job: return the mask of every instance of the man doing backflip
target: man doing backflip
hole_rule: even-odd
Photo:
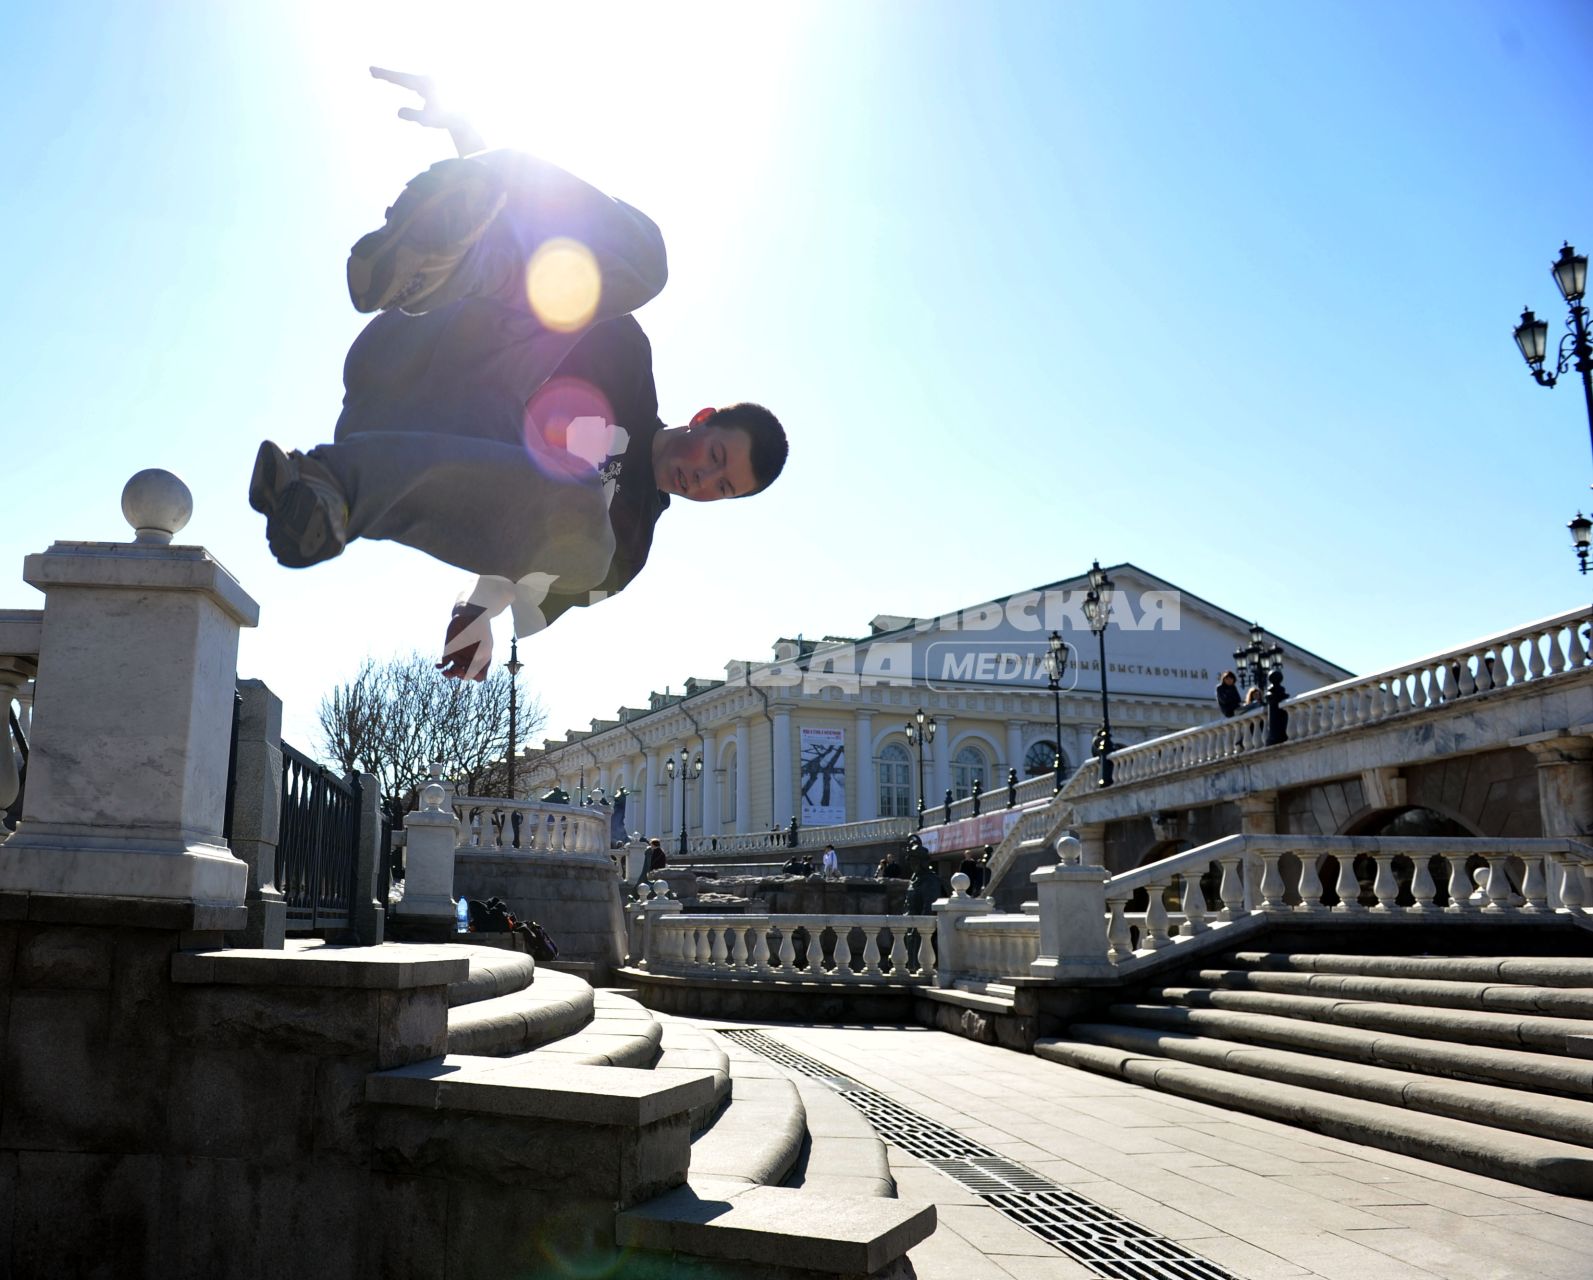
[[[673,495],[701,503],[759,493],[779,475],[788,452],[784,432],[770,411],[751,402],[701,410],[683,427],[665,427],[659,418],[650,345],[631,313],[657,294],[668,278],[663,240],[651,219],[549,163],[511,151],[484,151],[469,125],[440,111],[429,80],[373,68],[372,74],[420,93],[424,105],[400,116],[451,132],[460,153],[413,179],[389,211],[385,225],[356,242],[347,265],[350,296],[359,312],[380,312],[357,337],[344,364],[345,400],[331,444],[288,454],[269,441],[260,446],[250,484],[250,504],[267,517],[267,541],[280,564],[300,568],[332,558],[357,537],[395,540],[482,576],[453,614],[440,667],[449,676],[481,679],[490,659],[490,620],[511,606],[516,636],[531,635],[570,608],[595,603],[623,589],[646,563],[655,524]]]

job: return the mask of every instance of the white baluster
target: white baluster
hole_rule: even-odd
[[[1585,884],[1582,867],[1579,860],[1572,855],[1556,854],[1553,859],[1560,872],[1560,896],[1562,904],[1572,913],[1580,913],[1586,904]]]
[[[1529,679],[1540,679],[1546,674],[1546,668],[1540,646],[1542,637],[1542,633],[1535,632],[1526,637],[1529,653],[1527,668]]]
[[[878,978],[883,976],[880,962],[881,956],[878,936],[881,926],[874,924],[864,925],[866,939],[863,956],[864,976]]]
[[[1300,871],[1299,891],[1301,900],[1295,910],[1307,913],[1320,913],[1326,909],[1322,901],[1324,891],[1316,854],[1304,851],[1299,853]]]
[[[1544,859],[1542,855],[1530,854],[1524,857],[1524,872],[1522,886],[1522,894],[1525,900],[1521,910],[1525,912],[1540,912],[1547,909],[1548,887],[1544,869]]]
[[[1229,922],[1245,914],[1245,891],[1241,869],[1241,856],[1235,855],[1219,859],[1222,870],[1219,892],[1222,900],[1222,905],[1218,917],[1220,921]]]
[[[1166,881],[1147,885],[1147,903],[1143,935],[1140,941],[1142,950],[1156,951],[1166,945],[1170,940],[1168,929],[1168,916],[1164,898]]]
[[[1260,853],[1263,866],[1263,871],[1260,882],[1261,908],[1265,910],[1276,910],[1285,909],[1284,895],[1286,886],[1280,870],[1281,853],[1269,852]]]
[[[795,959],[794,928],[787,926],[782,926],[779,946],[777,971],[788,978],[797,974]]]
[[[893,924],[890,954],[892,968],[891,973],[893,981],[903,981],[907,976],[908,952],[906,944],[906,929]]]
[[[1461,656],[1458,666],[1458,690],[1461,697],[1477,692],[1477,684],[1471,667],[1472,655]]]
[[[1430,909],[1434,906],[1437,895],[1437,888],[1433,880],[1430,867],[1430,856],[1419,853],[1412,857],[1411,892],[1414,900],[1410,910],[1414,912],[1422,912]]]
[[[1209,927],[1206,923],[1207,912],[1204,893],[1200,883],[1201,875],[1199,870],[1193,869],[1184,875],[1182,902],[1185,922],[1181,930],[1181,936],[1193,937],[1207,931]]]
[[[851,936],[851,925],[843,920],[840,924],[834,926],[835,942],[834,958],[835,962],[834,975],[839,980],[853,980],[856,976],[852,968],[853,946]]]
[[[1373,894],[1376,900],[1371,910],[1381,913],[1388,913],[1396,906],[1398,891],[1398,883],[1393,868],[1393,855],[1381,852],[1373,855],[1376,868],[1373,886]]]
[[[1354,854],[1347,851],[1338,855],[1338,870],[1336,889],[1339,901],[1333,910],[1348,913],[1355,913],[1364,910],[1358,900],[1360,889],[1354,869]]]
[[[770,950],[768,942],[768,924],[764,923],[754,927],[754,939],[751,955],[751,965],[754,972],[760,975],[768,974],[770,967]]]
[[[1507,858],[1502,855],[1484,855],[1487,866],[1483,882],[1485,896],[1487,900],[1483,908],[1484,912],[1499,912],[1507,908],[1511,891],[1507,874]]]
[[[1119,893],[1115,896],[1109,894],[1107,900],[1109,914],[1108,931],[1109,958],[1118,964],[1132,956],[1132,934],[1124,911],[1128,895],[1124,893]]]
[[[1549,652],[1549,669],[1551,673],[1558,673],[1567,669],[1567,664],[1561,646],[1559,629],[1554,629],[1543,632],[1544,640]]]
[[[1463,853],[1452,853],[1445,856],[1449,871],[1447,890],[1449,901],[1446,911],[1453,912],[1465,912],[1475,909],[1471,898],[1474,888],[1472,878],[1466,866],[1467,858]]]
[[[1568,627],[1568,638],[1569,660],[1571,668],[1578,669],[1587,664],[1589,655],[1588,650],[1581,638],[1581,629],[1584,624],[1584,619],[1576,619]]]

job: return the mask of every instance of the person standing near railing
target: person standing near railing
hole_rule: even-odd
[[[1232,718],[1240,709],[1242,698],[1237,685],[1237,677],[1235,671],[1227,670],[1222,673],[1216,688],[1216,701],[1224,717]]]

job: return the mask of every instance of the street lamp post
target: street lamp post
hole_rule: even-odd
[[[665,769],[670,779],[674,780],[678,773],[680,777],[680,805],[679,856],[683,862],[687,854],[687,795],[686,782],[700,776],[703,768],[702,757],[700,753],[693,760],[683,744],[678,753],[679,765],[677,770],[676,756],[672,755],[665,760]]]
[[[1513,336],[1534,380],[1541,386],[1552,388],[1563,374],[1573,368],[1581,376],[1591,447],[1593,443],[1593,346],[1589,334],[1589,311],[1585,301],[1588,256],[1579,254],[1567,242],[1562,244],[1559,257],[1551,266],[1551,273],[1568,309],[1567,329],[1558,346],[1556,362],[1552,372],[1545,368],[1548,322],[1538,319],[1530,309],[1524,309],[1520,321],[1514,328]],[[1590,523],[1579,513],[1568,525],[1581,572],[1587,572]]]
[[[1247,688],[1258,688],[1265,692],[1270,672],[1275,669],[1282,671],[1283,649],[1276,643],[1265,645],[1266,633],[1259,623],[1253,623],[1250,629],[1248,645],[1235,650],[1233,654],[1236,672],[1245,678]]]
[[[933,742],[937,728],[935,719],[920,708],[906,725],[905,731],[909,745],[917,750],[917,826],[921,829],[924,824],[925,803],[924,798],[924,745]]]
[[[509,746],[507,762],[507,799],[515,799],[517,743],[517,676],[524,666],[517,658],[517,638],[511,637],[511,655],[505,667],[510,676],[509,699]]]
[[[1054,793],[1060,793],[1063,783],[1061,772],[1062,762],[1061,739],[1060,702],[1061,681],[1067,658],[1067,646],[1056,630],[1049,635],[1049,645],[1045,660],[1048,686],[1053,695],[1055,728],[1054,747]]]
[[[1114,585],[1097,561],[1093,561],[1089,576],[1090,587],[1083,606],[1088,624],[1097,637],[1099,650],[1102,708],[1102,726],[1095,743],[1095,752],[1100,759],[1098,783],[1101,788],[1112,784],[1112,763],[1109,754],[1115,749],[1110,730],[1105,632],[1109,622]]]

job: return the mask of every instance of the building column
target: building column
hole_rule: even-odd
[[[855,821],[865,821],[878,817],[878,806],[875,769],[872,754],[872,712],[860,711],[855,713],[853,758],[856,781],[855,792],[856,802]]]
[[[772,763],[772,800],[771,825],[783,828],[794,818],[790,712],[790,708],[773,708],[771,712],[773,724]]]
[[[1006,744],[1008,768],[1018,771],[1019,780],[1023,781],[1024,750],[1023,745],[1023,731],[1028,723],[1024,721],[1009,721],[1006,726]],[[998,783],[1004,787],[1006,782],[1006,775],[1004,771],[1002,777],[993,781],[992,786]],[[1061,749],[1061,744],[1057,743],[1058,748]]]
[[[751,786],[750,731],[749,724],[744,718],[735,724],[736,767],[735,785],[736,789],[736,833],[748,833],[751,828]]]
[[[701,736],[704,765],[700,781],[701,789],[699,812],[700,818],[699,833],[705,837],[718,834],[720,821],[719,816],[719,798],[723,772],[718,769],[718,748],[717,735],[706,733]]]
[[[1538,794],[1542,835],[1547,838],[1569,837],[1580,838],[1593,834],[1593,738],[1580,735],[1549,734],[1536,739],[1519,742],[1534,755],[1537,770]]]
[[[929,793],[925,798],[926,812],[943,804],[945,794],[951,785],[950,761],[953,718],[949,715],[938,715],[936,740],[930,747],[932,758],[931,781],[928,788]]]
[[[644,838],[661,837],[665,834],[665,828],[660,822],[660,801],[663,794],[663,785],[667,780],[663,765],[666,753],[663,749],[655,749],[647,753],[647,777],[644,800],[645,824],[643,832]]]

